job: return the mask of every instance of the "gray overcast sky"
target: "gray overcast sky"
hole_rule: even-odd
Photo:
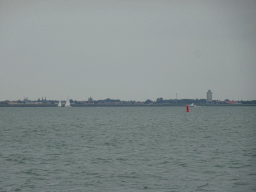
[[[241,1],[231,0],[198,1],[144,0],[69,0],[41,1],[35,0],[28,1],[0,0],[0,100],[15,100],[22,99],[27,95],[32,101],[42,97],[55,100],[70,98],[77,100],[86,100],[90,95],[95,99],[103,99],[108,98],[126,100],[141,100],[150,99],[155,100],[159,97],[166,99],[175,99],[178,92],[178,99],[189,98],[194,99],[206,98],[206,92],[210,89],[213,93],[213,99],[222,100],[227,98],[232,100],[256,100],[256,1],[245,0]]]

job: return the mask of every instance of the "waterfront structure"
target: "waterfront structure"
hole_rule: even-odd
[[[212,94],[211,90],[208,90],[207,95],[207,102],[212,102]]]
[[[88,99],[88,103],[93,103],[93,98],[90,96]]]
[[[220,103],[233,104],[241,104],[243,103],[238,103],[238,101],[234,101],[234,100],[231,101],[227,100],[229,101],[226,100],[224,101],[220,101]]]

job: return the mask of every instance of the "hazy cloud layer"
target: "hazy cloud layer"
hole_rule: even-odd
[[[90,95],[95,99],[102,99],[109,98],[125,100],[141,100],[150,99],[154,100],[159,97],[173,100],[178,92],[178,98],[206,98],[206,92],[210,89],[213,93],[213,99],[223,100],[227,98],[237,100],[249,100],[256,99],[256,2],[252,1],[171,1],[163,0],[153,1],[137,0],[133,1],[123,0],[65,1],[61,0],[51,1],[24,1],[1,0],[0,8],[0,100],[17,100],[27,96],[31,99],[37,99],[45,96],[49,99],[64,99],[68,97],[78,100],[86,100]]]

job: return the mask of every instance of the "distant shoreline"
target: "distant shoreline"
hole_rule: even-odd
[[[116,105],[112,104],[98,105],[99,104],[87,105],[83,105],[71,104],[72,107],[183,107],[187,105],[185,104],[176,104],[178,105],[170,104],[156,104],[150,105],[144,104],[130,105],[120,104]],[[0,107],[58,107],[58,105],[56,104],[46,104],[42,105],[34,104],[11,104],[13,105],[8,104],[6,105],[0,105]],[[256,104],[206,104],[202,105],[198,105],[196,106],[203,107],[223,107],[228,106],[233,107],[240,106],[238,107],[247,106],[256,106]],[[63,105],[62,107],[64,107]]]

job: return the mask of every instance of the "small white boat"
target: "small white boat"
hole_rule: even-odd
[[[191,107],[198,107],[193,103],[187,106]]]
[[[58,106],[59,107],[63,106],[62,105],[60,100]]]
[[[66,101],[65,107],[71,107],[69,99],[67,100]]]

